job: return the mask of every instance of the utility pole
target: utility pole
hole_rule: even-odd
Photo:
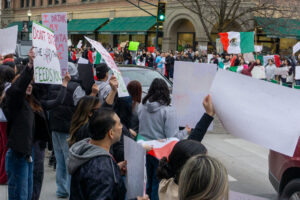
[[[156,25],[156,36],[155,45],[155,49],[158,49],[158,40],[159,28],[159,24],[158,17],[157,15],[157,19],[156,22],[157,20]],[[158,0],[158,6],[160,2],[160,1],[161,0]]]

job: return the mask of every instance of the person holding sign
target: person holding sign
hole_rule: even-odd
[[[6,155],[6,169],[8,177],[8,189],[9,199],[31,199],[33,192],[33,150],[34,142],[44,137],[41,134],[48,129],[47,122],[44,112],[45,109],[49,109],[59,104],[65,96],[66,86],[70,78],[68,76],[65,78],[63,83],[64,89],[62,89],[59,96],[55,100],[47,101],[39,101],[33,96],[32,92],[33,88],[31,83],[33,78],[33,61],[35,56],[32,48],[29,54],[29,64],[8,90],[7,90],[3,108],[5,115],[8,121],[8,127],[7,131],[8,139],[7,146],[9,148]]]
[[[122,134],[122,124],[119,117],[113,110],[106,108],[102,108],[94,113],[90,120],[90,138],[85,139],[73,144],[70,150],[70,158],[68,161],[68,172],[72,175],[71,184],[71,193],[70,200],[87,200],[102,199],[125,200],[126,188],[122,178],[122,176],[127,172],[126,161],[117,163],[114,158],[110,153],[111,146],[121,140],[120,139]],[[149,200],[148,196],[137,197],[138,200]]]

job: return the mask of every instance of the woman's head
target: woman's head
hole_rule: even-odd
[[[163,79],[157,78],[152,82],[147,95],[144,98],[142,102],[144,105],[148,100],[151,102],[158,102],[163,105],[170,105],[171,101],[170,96],[170,92],[168,87],[166,83]]]
[[[269,59],[268,61],[269,65],[273,65],[274,63],[273,59]]]
[[[132,98],[134,106],[137,103],[141,103],[142,93],[142,87],[140,82],[135,80],[130,82],[129,82],[127,86],[127,89],[129,93]]]
[[[200,199],[219,200],[228,200],[228,192],[229,188],[228,183],[228,176],[226,168],[217,160],[209,156],[205,155],[198,155],[189,159],[183,168],[180,175],[179,184],[179,200],[196,200]]]
[[[75,111],[72,117],[71,125],[70,130],[70,138],[68,139],[69,145],[70,146],[71,146],[75,143],[76,139],[75,134],[80,127],[81,127],[88,122],[90,116],[91,117],[92,116],[94,112],[100,108],[101,104],[99,98],[91,96],[86,96],[82,98],[81,98],[78,103],[76,107]]]
[[[207,150],[205,146],[199,142],[194,140],[182,140],[177,143],[174,147],[171,153],[168,158],[164,158],[160,161],[159,166],[157,171],[157,175],[159,179],[164,179],[175,178],[175,182],[178,183],[179,176],[182,168],[187,161],[187,160],[193,156],[200,154],[206,154]]]

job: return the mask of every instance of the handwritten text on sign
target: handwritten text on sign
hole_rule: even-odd
[[[64,76],[68,69],[68,47],[67,18],[67,14],[65,13],[44,13],[42,16],[43,21],[43,25],[44,25],[53,31],[55,36],[55,40],[57,52],[57,55],[59,59],[62,76]]]
[[[127,90],[127,88],[124,81],[119,69],[111,56],[107,51],[102,45],[102,44],[87,37],[84,38],[100,53],[102,57],[105,61],[108,67],[112,70],[116,77],[119,83],[118,92],[119,97],[124,97],[129,96],[129,94]]]
[[[55,43],[54,34],[51,30],[46,28],[39,24],[34,22],[32,29],[32,39],[33,47],[35,47],[35,52],[34,67],[35,83],[56,84],[60,84],[62,83],[60,66],[56,48]]]

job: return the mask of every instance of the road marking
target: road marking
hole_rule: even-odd
[[[231,176],[229,174],[228,177],[228,181],[231,182],[236,182],[237,180]]]

